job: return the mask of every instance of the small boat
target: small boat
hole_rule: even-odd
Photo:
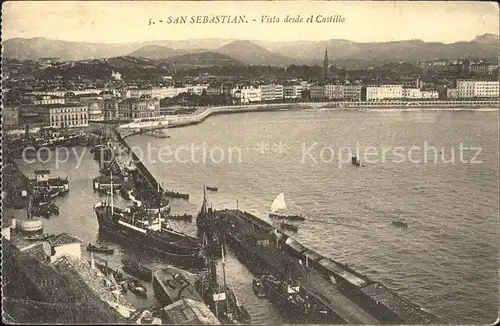
[[[206,189],[210,191],[214,191],[214,192],[218,191],[218,188],[216,187],[211,186],[207,186]]]
[[[357,166],[357,167],[361,166],[360,160],[357,159],[357,156],[353,155],[351,158],[351,164]]]
[[[136,262],[125,258],[121,260],[121,261],[124,266],[122,267],[124,271],[142,280],[150,282],[152,279],[152,270],[144,266],[139,262]]]
[[[39,235],[35,235],[26,237],[27,240],[32,241],[42,241],[54,236],[54,234],[43,234]]]
[[[285,214],[269,213],[269,216],[270,218],[283,219],[297,221],[305,221],[305,217],[304,217],[301,215],[291,215]]]
[[[49,190],[48,194],[51,199],[58,197],[60,194],[60,193],[59,189],[57,189],[53,188]]]
[[[293,224],[282,221],[280,224],[280,228],[294,232],[296,232],[298,231],[298,227]]]
[[[125,188],[121,188],[119,192],[123,199],[128,200],[132,199],[130,197],[129,190],[128,190]]]
[[[297,221],[304,221],[307,219],[301,215],[291,214],[283,214],[278,212],[283,211],[287,209],[286,201],[285,203],[284,193],[280,193],[271,204],[271,213],[269,213],[269,217],[272,218],[283,219]]]
[[[50,214],[60,215],[59,214],[59,207],[53,203],[49,204],[46,208],[46,211]]]
[[[166,197],[178,198],[185,199],[189,200],[189,194],[185,194],[177,192],[169,191],[168,190],[164,192]]]
[[[87,247],[87,251],[91,252],[95,252],[108,254],[112,254],[114,253],[114,249],[107,246],[102,246],[94,245],[89,243]]]
[[[185,213],[186,214],[180,215],[168,215],[167,217],[168,219],[177,220],[188,221],[192,221],[193,216]]]
[[[252,281],[252,285],[253,291],[256,297],[261,298],[267,297],[266,296],[262,283],[260,281],[260,280],[255,279]]]
[[[133,293],[137,295],[142,297],[146,297],[147,295],[147,289],[139,280],[132,278],[127,281],[127,288]]]
[[[408,223],[406,222],[394,220],[393,222],[392,220],[392,224],[397,227],[407,228],[408,227]]]

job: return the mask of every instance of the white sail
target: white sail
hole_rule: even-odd
[[[286,210],[286,205],[284,195],[284,193],[280,193],[272,203],[271,206],[271,212],[275,213],[281,210]]]

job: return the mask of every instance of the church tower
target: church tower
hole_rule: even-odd
[[[325,53],[323,65],[323,72],[322,77],[323,81],[327,81],[326,80],[329,76],[329,60],[328,55],[327,48],[325,48]]]

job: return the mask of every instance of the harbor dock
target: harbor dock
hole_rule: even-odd
[[[282,280],[291,279],[303,289],[312,300],[326,309],[333,318],[338,317],[342,323],[359,324],[414,323],[436,323],[440,320],[435,316],[423,310],[417,305],[399,296],[381,284],[370,279],[358,273],[346,266],[319,254],[305,247],[294,239],[283,234],[276,230],[268,223],[249,213],[237,210],[209,211],[208,215],[197,217],[201,219],[217,221],[223,231],[229,246],[243,263],[256,275],[269,273]],[[209,227],[204,230],[209,233]]]

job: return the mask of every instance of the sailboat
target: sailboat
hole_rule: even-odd
[[[271,213],[269,213],[269,217],[272,218],[285,219],[299,221],[304,221],[305,219],[306,218],[301,215],[296,215],[279,213],[282,211],[286,211],[287,210],[287,206],[285,200],[284,193],[280,193],[271,204]]]
[[[217,278],[216,264],[212,256],[207,255],[207,261],[208,269],[206,277],[196,282],[196,288],[202,297],[204,301],[209,307],[215,315],[218,320],[223,324],[250,324],[251,317],[245,307],[239,303],[235,293],[230,286],[226,277],[225,264],[224,246],[221,246],[222,268],[222,285]],[[208,240],[204,236],[204,244]]]

